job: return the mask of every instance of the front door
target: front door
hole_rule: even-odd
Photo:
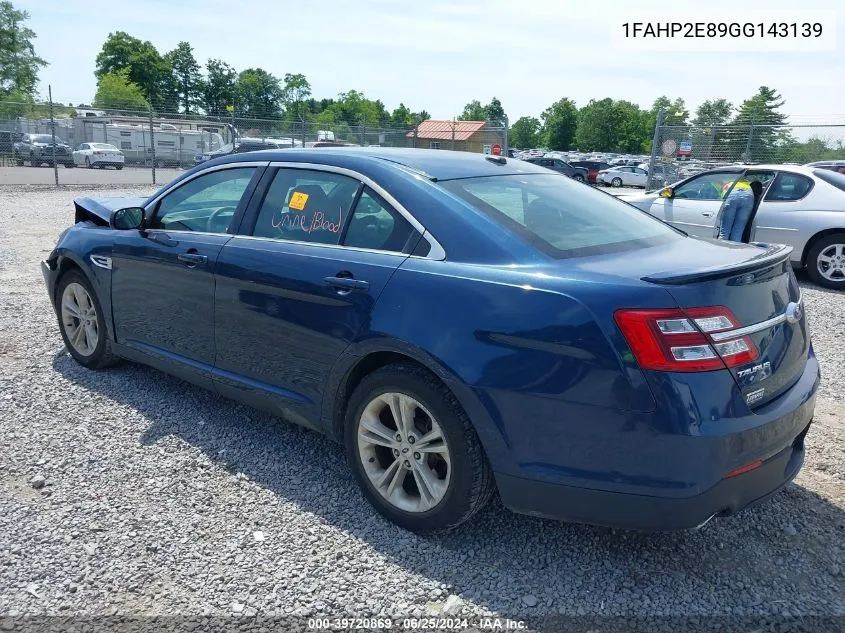
[[[215,386],[222,393],[310,427],[318,427],[326,380],[337,359],[350,344],[379,328],[371,322],[372,310],[387,282],[420,238],[408,221],[374,192],[351,177],[326,171],[285,168],[278,170],[256,214],[250,236],[236,236],[224,246],[217,265]]]
[[[258,168],[251,166],[212,171],[191,179],[168,193],[147,210],[146,229],[117,232],[112,256],[112,302],[116,341],[126,354],[192,381],[210,386],[210,371],[214,361],[214,272],[221,249],[232,236],[228,232],[236,214],[245,202],[250,183],[256,177]]]
[[[671,198],[659,197],[653,202],[650,213],[668,222],[677,228],[694,236],[712,238],[717,215],[722,203],[722,187],[733,182],[742,172],[733,170],[732,172],[711,172],[694,177],[676,187]]]

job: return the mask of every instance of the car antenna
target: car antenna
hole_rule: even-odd
[[[508,164],[506,158],[502,156],[492,155],[485,155],[485,159],[500,165]]]

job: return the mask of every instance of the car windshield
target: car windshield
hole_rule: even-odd
[[[845,175],[833,171],[821,169],[813,170],[813,174],[818,178],[826,182],[843,191],[845,191]]]
[[[656,245],[685,237],[682,233],[608,194],[583,185],[561,176],[549,175],[513,175],[452,180],[439,183],[447,190],[477,208],[485,212],[551,256],[560,258],[610,253]]]
[[[53,140],[51,135],[43,134],[39,135],[32,135],[32,142],[38,143],[42,143],[51,144]],[[58,144],[63,144],[64,142],[59,136],[55,136],[55,142]]]

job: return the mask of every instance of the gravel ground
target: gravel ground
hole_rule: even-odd
[[[207,614],[339,616],[356,615],[496,614],[521,619],[555,614],[648,616],[675,615],[772,616],[845,615],[845,479],[843,403],[845,344],[841,335],[845,296],[803,283],[814,340],[824,376],[814,427],[808,437],[808,462],[796,481],[767,503],[732,519],[715,520],[698,532],[651,535],[578,526],[514,515],[495,502],[470,524],[449,535],[425,538],[407,533],[379,518],[364,500],[347,471],[341,449],[326,439],[146,368],[129,363],[99,373],[83,369],[65,354],[37,265],[72,218],[71,201],[80,191],[5,187],[0,194],[0,615]],[[146,190],[98,191],[103,195],[140,195]]]

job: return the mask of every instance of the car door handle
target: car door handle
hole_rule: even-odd
[[[203,264],[207,263],[207,256],[189,252],[187,253],[182,253],[177,256],[177,259],[181,262],[191,265]]]
[[[705,217],[711,217],[713,216],[713,212],[706,211],[701,214]]]
[[[328,285],[346,291],[368,291],[369,287],[369,283],[366,281],[356,279],[349,277],[333,277],[325,277],[324,280]]]

